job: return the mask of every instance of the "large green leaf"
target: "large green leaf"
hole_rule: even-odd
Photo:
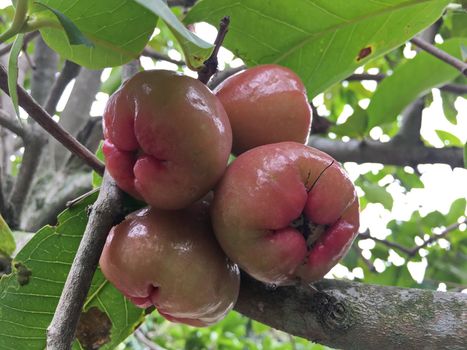
[[[46,226],[37,233],[16,256],[14,262],[14,271],[0,279],[0,350],[20,349],[41,350],[45,348],[46,338],[46,329],[51,320],[76,251],[87,223],[87,207],[96,199],[97,193],[84,199],[74,207],[67,210],[60,215],[58,225],[54,227]],[[103,331],[98,338],[80,336],[83,346],[75,342],[73,349],[89,348],[89,342],[104,344],[100,349],[113,349],[132,332],[135,326],[142,318],[142,311],[127,301],[103,276],[99,269],[94,276],[85,307],[93,322],[91,330],[98,332]],[[104,330],[111,325],[110,334]]]
[[[190,68],[195,69],[202,67],[204,62],[211,54],[213,47],[212,45],[202,40],[184,26],[172,12],[168,6],[161,0],[133,0],[138,3],[163,19],[174,35],[182,48],[185,55],[185,61]]]
[[[7,256],[11,256],[15,250],[16,246],[12,231],[10,229],[6,222],[4,220],[2,216],[0,214],[0,254],[3,253],[9,255]]]
[[[307,87],[310,98],[346,77],[362,64],[385,53],[398,46],[435,21],[441,14],[449,0],[402,0],[380,1],[342,0],[327,1],[319,0],[293,0],[283,1],[249,0],[238,1],[224,0],[204,0],[197,3],[188,14],[185,21],[189,23],[205,21],[216,26],[220,19],[227,15],[231,17],[231,22],[225,42],[226,47],[245,60],[250,65],[266,63],[277,63],[289,67],[299,74]]]
[[[409,103],[432,88],[445,84],[461,74],[458,70],[428,53],[423,51],[418,54],[415,58],[401,65],[395,69],[393,74],[381,82],[378,87],[367,110],[369,115],[369,128],[378,125],[395,121],[397,117]],[[456,57],[461,58],[461,43],[467,43],[467,39],[452,38],[437,47]]]
[[[94,47],[87,47],[83,45],[70,45],[66,34],[62,27],[56,28],[42,28],[41,32],[47,44],[62,56],[81,65],[94,69],[113,66],[118,66],[138,57],[148,41],[156,25],[157,17],[152,13],[131,0],[84,0],[71,2],[58,0],[43,0],[40,2],[58,11],[71,20],[82,33],[93,43]],[[38,13],[36,15],[58,22],[54,14],[49,11],[44,11],[42,6],[37,6]]]

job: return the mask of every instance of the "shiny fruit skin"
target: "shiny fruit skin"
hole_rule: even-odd
[[[135,75],[110,97],[104,112],[104,130],[105,142],[103,148],[108,171],[116,181],[118,186],[130,194],[145,201],[152,206],[162,209],[181,209],[201,198],[216,184],[224,172],[231,149],[232,136],[228,118],[222,105],[206,86],[197,80],[169,71],[155,70],[141,72]]]
[[[299,77],[289,69],[278,65],[268,64],[247,69],[228,78],[215,89],[215,94],[221,101],[228,115],[232,127],[233,137],[233,145],[232,149],[234,154],[240,154],[250,149],[261,145],[286,141],[293,141],[305,144],[310,131],[312,111],[308,102],[305,88]]]
[[[100,259],[100,267],[107,279],[128,298],[139,307],[147,307],[154,305],[163,316],[172,321],[197,326],[204,326],[212,324],[223,318],[236,302],[239,290],[239,268],[227,258],[216,241],[211,228],[207,204],[198,202],[188,208],[176,211],[166,211],[153,208],[146,208],[132,213],[121,223],[113,228],[110,232]]]
[[[241,154],[228,168],[216,189],[211,214],[214,230],[220,244],[227,255],[243,269],[255,278],[266,283],[281,285],[291,284],[298,280],[313,282],[323,277],[347,251],[358,232],[359,220],[358,201],[353,184],[338,163],[330,156],[316,149],[292,142],[284,142],[261,146]],[[291,224],[303,215],[309,221],[320,226],[323,231],[313,243],[308,245],[304,233]]]

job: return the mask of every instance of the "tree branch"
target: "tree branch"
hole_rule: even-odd
[[[9,199],[13,209],[14,217],[13,223],[15,228],[19,227],[21,215],[25,202],[31,188],[38,165],[39,166],[42,149],[46,144],[45,140],[37,131],[31,130],[24,139],[24,146],[25,148],[21,163],[15,183]]]
[[[218,60],[217,56],[220,48],[228,31],[228,29],[230,22],[230,17],[226,16],[221,19],[218,32],[214,43],[214,47],[213,51],[208,59],[204,62],[204,66],[198,73],[198,80],[205,84],[207,84],[210,78],[217,72],[218,64]]]
[[[191,7],[195,4],[197,0],[168,0],[166,4],[170,7],[180,6],[187,7]]]
[[[226,79],[231,76],[247,68],[247,67],[243,65],[239,67],[226,69],[222,71],[216,73],[208,83],[208,86],[212,91]]]
[[[31,32],[24,35],[24,45],[25,45],[30,41],[35,38],[39,35],[39,32],[37,31],[33,31],[35,32]],[[12,43],[10,44],[3,46],[5,47],[0,48],[0,56],[2,56],[10,52],[11,48],[13,44]]]
[[[413,249],[407,248],[395,242],[393,242],[383,239],[381,239],[371,236],[368,231],[367,232],[361,233],[360,232],[356,239],[370,239],[374,241],[378,242],[390,248],[393,248],[408,255],[412,255],[412,253]]]
[[[60,117],[58,124],[75,138],[80,129],[86,125],[88,119],[92,104],[95,99],[95,95],[99,90],[101,83],[100,77],[103,70],[91,70],[83,68],[80,72],[75,81],[72,92]],[[69,155],[68,150],[64,149],[62,146],[53,140],[52,146],[56,169],[60,169]]]
[[[450,225],[438,235],[433,235],[419,246],[413,248],[409,253],[410,256],[414,256],[419,250],[426,247],[442,238],[444,238],[451,232],[459,228],[462,224],[466,224],[467,222],[467,218],[463,218],[465,219],[460,222],[456,223]]]
[[[403,166],[415,166],[419,164],[425,164],[440,163],[447,164],[453,167],[463,167],[463,149],[456,147],[436,148],[428,147],[421,145],[407,145],[403,143],[399,143],[389,142],[385,143],[371,140],[365,141],[352,140],[345,142],[338,140],[333,140],[318,136],[312,135],[309,140],[308,145],[319,149],[329,154],[333,157],[342,162],[352,162],[363,163],[367,162],[374,163],[380,163]]]
[[[57,124],[47,112],[33,99],[21,86],[17,85],[19,102],[20,106],[41,126],[70,151],[78,156],[100,174],[103,174],[104,170],[104,166],[93,154],[77,141],[67,132]],[[7,73],[4,67],[0,64],[0,87],[4,92],[8,94],[7,79],[8,81]]]
[[[386,74],[381,73],[377,74],[361,73],[363,74],[353,74],[343,80],[352,81],[362,81],[367,80],[380,81],[387,77]],[[467,86],[459,84],[447,84],[438,88],[441,90],[447,92],[458,94],[460,95],[467,94]]]
[[[139,329],[137,329],[134,334],[137,339],[142,343],[150,350],[165,350],[165,349],[152,341]]]
[[[383,347],[389,349],[464,349],[467,342],[467,323],[463,321],[467,307],[467,294],[451,293],[371,285],[333,280],[323,280],[315,284],[316,289],[326,293],[314,293],[308,287],[282,287],[274,289],[243,275],[239,299],[234,308],[242,314],[280,330],[332,347],[350,349],[379,349]]]
[[[459,70],[463,75],[467,76],[467,64],[453,56],[450,55],[444,51],[429,43],[419,38],[415,37],[410,40],[410,41],[417,46],[434,56]]]
[[[60,74],[55,81],[52,87],[45,103],[44,108],[50,115],[54,115],[56,111],[56,107],[60,98],[62,95],[64,90],[69,83],[77,76],[79,72],[81,67],[75,63],[70,61],[66,60],[64,64],[63,68]]]
[[[9,117],[6,112],[0,109],[0,126],[1,126],[9,130],[15,134],[20,137],[24,137],[26,132],[22,125],[20,125],[18,121],[14,119]]]
[[[397,143],[402,142],[408,145],[417,145],[415,144],[423,145],[420,135],[421,126],[422,122],[422,113],[425,106],[423,98],[419,98],[407,106],[402,113],[403,116],[400,128],[397,134],[393,138],[392,142]]]
[[[179,66],[186,66],[186,64],[184,61],[180,60],[173,59],[168,56],[158,52],[148,47],[146,47],[143,51],[141,55],[144,56],[152,58],[158,60],[166,61],[175,64]]]
[[[122,193],[118,188],[107,172],[104,175],[100,193],[93,207],[82,239],[63,289],[61,296],[52,321],[47,330],[47,350],[69,350],[73,341],[76,329],[84,302],[86,297],[108,233],[113,225],[114,225],[123,217]]]

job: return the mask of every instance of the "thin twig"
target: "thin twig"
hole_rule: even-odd
[[[105,243],[107,235],[113,225],[123,217],[122,194],[109,174],[105,172],[99,196],[94,204],[82,239],[66,281],[52,321],[47,330],[47,350],[69,350],[73,341],[76,329],[84,302],[88,293],[92,279]]]
[[[81,158],[84,161],[93,169],[101,175],[104,173],[104,166],[100,160],[91,152],[81,144],[71,135],[54,121],[50,115],[24,90],[21,86],[17,85],[18,92],[19,104],[29,115],[33,119],[52,136],[74,154]],[[8,78],[6,69],[0,64],[0,87],[4,92],[8,94],[8,89],[7,82]]]
[[[408,255],[412,254],[412,249],[403,246],[397,243],[385,240],[386,239],[381,239],[374,237],[369,234],[369,232],[363,232],[365,233],[361,233],[356,237],[359,239],[371,239],[382,244],[386,245],[387,247],[394,248]]]
[[[461,221],[450,225],[445,228],[440,234],[434,235],[433,235],[419,246],[415,247],[411,250],[409,254],[410,256],[414,256],[417,252],[431,244],[437,241],[442,238],[444,238],[451,232],[459,228],[462,224],[466,224],[467,222],[467,218],[463,218],[465,219]]]
[[[230,17],[224,16],[220,22],[219,28],[216,39],[215,39],[213,52],[212,52],[210,57],[204,62],[204,66],[198,73],[198,79],[205,84],[207,84],[210,78],[217,72],[218,64],[218,60],[217,56],[220,48],[228,31],[228,29],[230,22]]]
[[[414,44],[432,55],[449,64],[459,70],[463,74],[467,76],[467,63],[466,63],[451,55],[431,44],[419,38],[415,37],[409,40]]]
[[[9,117],[6,112],[0,109],[0,126],[1,126],[9,130],[15,134],[20,137],[24,137],[26,132],[26,128],[25,130],[22,125],[20,125],[18,121],[14,119]]]
[[[60,74],[55,81],[52,87],[45,103],[44,108],[50,115],[54,115],[56,111],[56,107],[61,96],[67,85],[77,76],[79,72],[81,67],[75,63],[70,61],[66,60],[64,64],[63,68]]]
[[[175,64],[179,66],[186,66],[186,64],[184,61],[180,60],[173,59],[168,56],[158,52],[148,47],[146,47],[143,51],[141,55],[144,56],[159,60],[166,61]]]
[[[148,350],[164,350],[166,349],[153,342],[149,339],[147,337],[140,329],[137,329],[134,334],[137,339],[147,347],[150,349]]]
[[[375,267],[372,261],[363,256],[363,253],[361,249],[359,248],[357,244],[353,244],[352,247],[357,253],[361,258],[371,272],[377,272]]]
[[[238,67],[226,69],[222,71],[217,72],[208,83],[208,87],[212,90],[213,90],[225,80],[231,76],[247,68],[245,65],[243,65]]]
[[[366,80],[375,81],[381,81],[388,76],[383,73],[373,74],[365,73],[360,74],[353,74],[343,80],[352,81],[362,81]],[[457,84],[447,84],[438,88],[441,90],[447,92],[458,94],[460,95],[467,94],[467,85]]]
[[[39,35],[39,31],[36,31],[25,34],[23,41],[24,39],[24,45],[25,45],[30,41]],[[0,48],[0,56],[2,56],[10,52],[11,48],[13,44],[12,43],[10,44],[3,46],[5,47]]]
[[[180,6],[187,7],[191,7],[195,4],[197,0],[168,0],[166,4],[170,7]]]

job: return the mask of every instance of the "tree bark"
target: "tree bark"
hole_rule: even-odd
[[[461,148],[455,147],[435,148],[431,147],[427,147],[422,144],[416,145],[408,145],[405,143],[394,141],[385,143],[376,141],[366,141],[351,140],[348,142],[339,141],[317,136],[311,136],[308,145],[319,149],[329,154],[337,160],[342,162],[373,163],[378,163],[390,165],[409,166],[413,167],[419,164],[427,164],[440,163],[447,164],[453,167],[463,167],[463,152]]]
[[[457,350],[464,349],[467,343],[467,295],[460,293],[437,292],[426,290],[397,288],[333,280],[322,280],[314,285],[321,291],[317,293],[305,286],[272,288],[243,275],[239,299],[235,309],[246,316],[281,330],[331,347],[349,349],[443,349]]]

